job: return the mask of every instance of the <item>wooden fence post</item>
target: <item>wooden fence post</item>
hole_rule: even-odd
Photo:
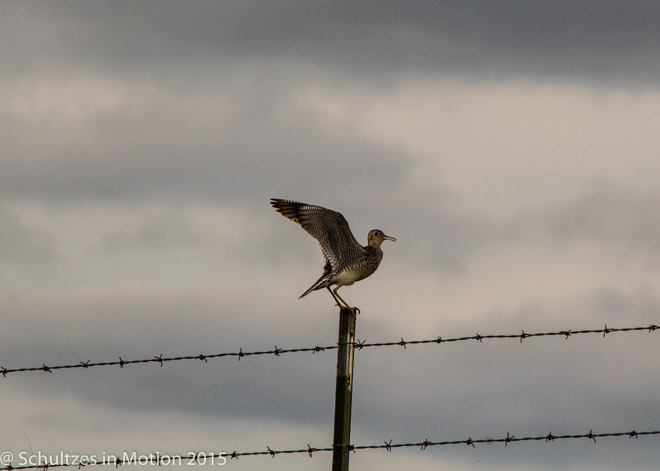
[[[352,398],[355,331],[356,317],[354,313],[347,309],[340,307],[337,363],[334,428],[333,450],[332,471],[349,471],[349,453]]]

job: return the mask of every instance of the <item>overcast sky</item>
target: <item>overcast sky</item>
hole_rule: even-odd
[[[320,275],[324,261],[315,240],[269,207],[269,197],[293,199],[341,211],[362,244],[369,229],[380,228],[399,242],[383,244],[384,260],[374,276],[342,291],[342,297],[361,308],[356,337],[372,341],[424,338],[660,324],[660,132],[660,3],[639,0],[400,2],[222,1],[62,1],[2,2],[0,14],[0,366],[8,368],[181,355],[334,344],[337,336],[337,311],[326,291],[297,299]],[[624,333],[589,336],[371,349],[356,352],[352,442],[359,445],[494,437],[660,429],[659,334]],[[0,376],[2,450],[83,453],[222,451],[325,447],[331,445],[336,358],[334,352],[189,362]],[[366,470],[476,470],[489,469],[580,470],[656,469],[660,454],[657,437],[487,446],[361,451],[351,456],[352,468]],[[235,470],[330,469],[331,454],[244,458],[226,465]]]

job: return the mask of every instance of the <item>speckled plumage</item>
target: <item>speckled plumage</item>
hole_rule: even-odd
[[[373,274],[381,262],[383,255],[380,245],[385,240],[397,241],[377,229],[370,231],[367,245],[363,246],[357,242],[351,231],[345,218],[338,212],[321,207],[293,201],[278,199],[271,199],[271,205],[282,215],[297,223],[318,241],[326,261],[323,273],[319,280],[300,296],[301,298],[313,291],[335,285],[335,289],[331,291],[336,299],[342,300],[336,292],[341,286],[348,286]],[[348,306],[344,301],[345,307],[355,309]]]

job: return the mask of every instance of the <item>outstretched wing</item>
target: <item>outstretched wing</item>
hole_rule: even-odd
[[[271,205],[284,216],[297,223],[319,242],[324,256],[331,266],[333,271],[348,266],[351,260],[359,260],[364,249],[357,241],[353,235],[345,218],[338,212],[321,207],[282,199],[271,199]]]

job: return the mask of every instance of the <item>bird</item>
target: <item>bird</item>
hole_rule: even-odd
[[[283,199],[272,198],[270,203],[280,214],[298,224],[313,237],[318,241],[325,259],[325,265],[321,277],[307,290],[301,295],[299,299],[316,290],[327,288],[339,307],[349,309],[354,315],[360,312],[358,308],[350,306],[337,292],[339,288],[353,284],[368,277],[376,271],[383,257],[383,252],[380,246],[386,240],[396,242],[396,238],[385,235],[381,229],[373,229],[368,234],[366,246],[362,246],[355,238],[350,229],[347,221],[341,213],[319,206]]]

